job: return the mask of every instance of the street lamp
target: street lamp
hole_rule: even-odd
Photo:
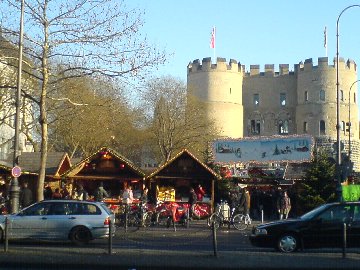
[[[23,30],[24,12],[25,0],[22,0],[21,3],[20,29],[19,38],[19,61],[18,65],[17,88],[15,102],[16,106],[15,121],[14,147],[13,164],[14,168],[18,167],[19,151],[19,144],[20,122],[20,118],[21,96],[21,89],[22,67],[22,60],[23,38]],[[11,182],[10,191],[10,197],[11,213],[17,213],[19,210],[19,199],[20,191],[18,179],[18,176],[13,174],[13,178]]]
[[[337,198],[340,202],[342,199],[341,174],[339,172],[339,171],[341,167],[341,156],[340,135],[340,101],[339,80],[339,21],[342,14],[347,10],[354,7],[360,7],[360,5],[350,5],[342,10],[337,19],[336,28],[336,82],[337,100],[337,104],[336,108],[337,114],[337,122],[336,126],[337,132],[337,165],[338,169],[337,178],[338,176],[337,187],[336,191],[337,193]]]
[[[351,90],[352,88],[355,84],[356,83],[360,81],[360,80],[356,80],[358,81],[353,82],[351,86],[350,85],[349,96],[349,100],[348,117],[349,121],[348,119],[348,133],[349,131],[348,144],[349,144],[348,152],[349,162],[351,159],[351,134],[350,136],[351,130],[351,109],[350,105],[351,97]]]

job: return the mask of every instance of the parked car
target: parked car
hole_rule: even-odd
[[[344,227],[344,222],[346,225],[347,247],[360,247],[360,202],[342,202],[336,203],[325,204],[311,211],[296,219],[281,220],[259,225],[252,229],[252,233],[249,238],[252,245],[260,247],[272,247],[277,249],[282,252],[293,252],[300,248],[340,247],[343,245]]]
[[[94,239],[109,237],[109,224],[115,224],[115,216],[107,207],[104,203],[100,202],[79,201],[71,200],[46,200],[34,204],[26,208],[15,214],[0,216],[0,242],[4,240],[5,222],[6,216],[8,219],[8,239],[51,239],[69,240],[78,245],[85,244]],[[115,232],[115,226],[112,226],[113,232]]]

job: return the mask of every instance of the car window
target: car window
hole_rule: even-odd
[[[350,209],[351,208],[350,205],[337,205],[335,206],[330,208],[326,210],[321,214],[317,217],[320,218],[321,218],[323,222],[342,222],[350,218],[351,214]]]
[[[48,214],[51,207],[51,204],[49,203],[39,203],[25,209],[19,213],[20,215],[27,216],[33,216],[46,215]]]
[[[354,212],[353,221],[358,221],[359,223],[360,219],[360,205],[355,205],[354,208]]]
[[[101,207],[105,210],[106,213],[110,215],[114,213],[108,208],[108,207],[105,203],[101,203]]]
[[[68,207],[67,203],[61,202],[55,202],[57,203],[52,203],[52,204],[48,213],[48,215],[64,215],[68,214]]]
[[[101,211],[95,204],[83,203],[70,203],[69,206],[69,214],[72,215],[101,215]]]

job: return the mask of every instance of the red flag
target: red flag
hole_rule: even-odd
[[[210,47],[210,48],[214,49],[215,47],[216,31],[214,26],[211,32]]]

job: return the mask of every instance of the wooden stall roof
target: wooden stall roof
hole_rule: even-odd
[[[158,168],[153,172],[147,176],[147,179],[156,178],[206,178],[210,176],[213,178],[219,179],[222,177],[205,164],[202,162],[186,149],[184,149],[181,151],[171,159],[167,162]]]
[[[79,179],[84,178],[91,177],[91,179],[109,179],[128,178],[138,178],[142,179],[145,177],[145,173],[143,172],[135,165],[129,160],[115,151],[107,147],[102,147],[97,151],[85,158],[80,161],[74,165],[60,176],[65,177],[75,178]]]
[[[69,157],[67,153],[61,152],[49,152],[47,155],[47,159],[45,173],[47,176],[58,177],[66,170],[68,170],[71,166],[71,162]],[[22,170],[22,174],[29,174],[38,175],[40,167],[41,157],[41,152],[22,152],[19,157],[18,164]],[[11,172],[12,166],[12,162],[9,160],[5,161],[0,161],[0,167],[7,169]]]
[[[286,180],[300,180],[304,179],[306,172],[310,165],[310,163],[306,162],[302,163],[288,163],[288,164],[285,169],[284,178]]]

